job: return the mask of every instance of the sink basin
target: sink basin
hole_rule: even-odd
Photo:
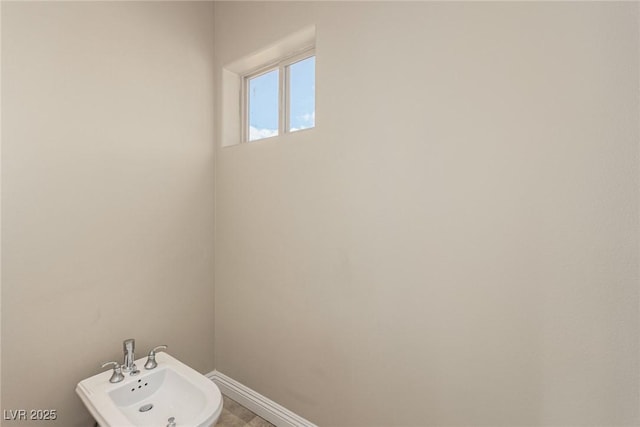
[[[209,379],[163,351],[155,356],[159,366],[152,370],[145,370],[143,366],[146,358],[139,359],[135,363],[141,371],[136,377],[125,373],[125,379],[118,383],[110,383],[111,369],[81,381],[76,388],[76,392],[101,427],[156,427],[167,426],[169,418],[173,417],[177,427],[209,427],[214,425],[222,410],[222,398],[218,387]]]

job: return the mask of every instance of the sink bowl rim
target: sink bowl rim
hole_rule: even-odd
[[[122,387],[127,387],[142,379],[160,371],[170,369],[188,381],[195,387],[204,392],[207,397],[205,405],[196,421],[198,427],[210,426],[219,416],[222,410],[222,397],[219,389],[211,380],[165,352],[157,353],[156,359],[159,367],[148,371],[142,369],[140,374],[135,376],[126,375],[125,380],[117,383],[110,383],[111,369],[80,381],[76,387],[76,391],[86,407],[101,427],[120,426],[135,426],[131,422],[112,399],[110,393]],[[136,366],[143,366],[146,358],[144,357],[136,360]]]

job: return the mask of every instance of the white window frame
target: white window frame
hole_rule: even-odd
[[[289,67],[294,64],[309,58],[315,56],[315,47],[312,47],[299,51],[253,70],[243,76],[242,81],[240,98],[241,114],[241,140],[243,143],[259,141],[274,138],[270,137],[250,141],[249,107],[249,81],[255,78],[278,69],[278,134],[273,137],[280,136],[290,132],[290,103],[289,90],[290,77]],[[314,122],[314,126],[307,129],[312,129],[316,126]],[[294,131],[298,132],[303,129]]]

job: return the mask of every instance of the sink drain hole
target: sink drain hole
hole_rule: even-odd
[[[146,412],[152,409],[153,408],[153,404],[145,404],[139,408],[139,412]]]

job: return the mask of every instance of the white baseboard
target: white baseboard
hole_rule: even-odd
[[[316,425],[285,408],[255,391],[218,371],[215,370],[205,375],[210,379],[218,386],[224,395],[246,407],[257,415],[278,427],[317,427]]]

